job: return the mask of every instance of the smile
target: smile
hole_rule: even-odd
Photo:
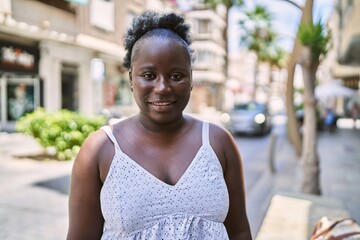
[[[150,104],[154,105],[155,106],[167,106],[172,104],[175,102],[151,102]]]
[[[166,101],[164,102],[149,102],[150,106],[152,106],[152,109],[155,110],[155,111],[160,113],[161,112],[167,112],[174,108],[175,101]]]

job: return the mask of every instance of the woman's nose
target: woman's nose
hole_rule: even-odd
[[[156,81],[154,89],[156,91],[154,92],[161,93],[169,91],[170,88],[169,83],[166,79],[167,78],[161,77],[159,77]]]

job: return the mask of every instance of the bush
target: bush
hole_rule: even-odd
[[[78,152],[83,142],[87,136],[105,124],[105,119],[103,116],[87,117],[77,112],[73,112],[68,110],[60,110],[56,112],[48,112],[42,108],[37,108],[34,112],[27,114],[19,119],[16,123],[16,130],[34,137],[45,149],[52,149],[54,155],[60,160],[69,160],[74,158]]]

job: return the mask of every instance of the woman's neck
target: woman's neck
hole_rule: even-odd
[[[140,131],[144,131],[152,135],[168,135],[168,134],[172,135],[181,132],[182,128],[186,125],[187,119],[184,115],[179,118],[175,121],[174,121],[167,123],[162,123],[156,122],[140,114],[138,114],[135,119],[135,123],[138,128]]]

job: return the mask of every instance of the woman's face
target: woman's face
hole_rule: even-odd
[[[172,39],[154,37],[150,37],[141,41],[137,54],[132,63],[132,69],[129,74],[135,100],[139,107],[141,116],[159,123],[169,123],[178,120],[182,117],[182,112],[188,103],[190,96],[192,80],[191,63],[189,57],[181,43]]]

